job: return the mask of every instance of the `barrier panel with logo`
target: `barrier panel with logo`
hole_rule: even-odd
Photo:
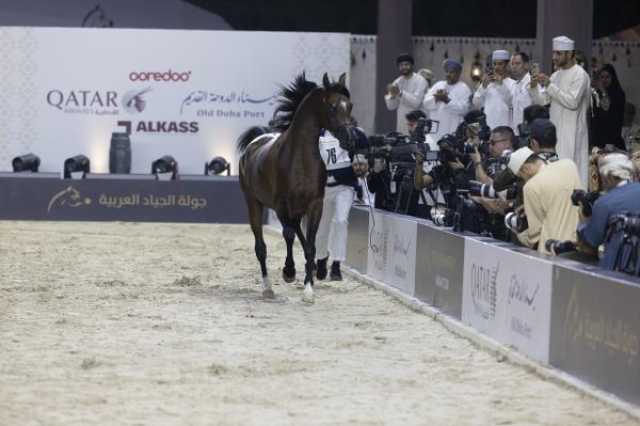
[[[551,306],[552,262],[535,256],[530,250],[526,249],[527,255],[511,250],[512,245],[500,244],[494,240],[484,241],[468,237],[465,242],[464,261],[462,321],[505,344],[511,345],[534,359],[547,363],[549,355],[549,334]]]
[[[152,30],[146,29],[13,27],[2,30],[2,86],[4,113],[0,126],[0,171],[10,170],[12,157],[33,152],[42,158],[41,171],[59,172],[65,159],[82,153],[91,159],[92,172],[108,172],[109,146],[112,131],[130,133],[133,173],[148,173],[152,161],[164,155],[174,156],[183,174],[202,174],[205,162],[222,155],[232,166],[232,174],[237,174],[237,157],[235,142],[240,134],[252,125],[268,125],[276,106],[276,95],[282,85],[288,85],[298,73],[305,71],[308,79],[320,83],[324,72],[335,79],[350,68],[350,40],[347,34],[220,31]]]
[[[369,240],[369,210],[365,207],[359,207],[355,206],[350,210],[348,230],[347,254],[346,263],[359,272],[365,274],[367,273],[367,264]]]
[[[552,311],[550,364],[617,395],[640,405],[640,284],[619,273],[596,274],[586,271],[584,267],[555,265],[554,272],[553,307]]]
[[[182,222],[226,223],[248,223],[247,209],[237,177],[198,177],[199,180],[180,180],[174,181],[101,179],[65,180],[57,178],[2,177],[0,181],[0,220],[48,220],[115,221]]]
[[[375,279],[386,283],[401,290],[406,294],[413,295],[415,288],[415,275],[417,223],[399,215],[376,210],[371,213],[369,221],[370,235],[367,262],[367,274]]]
[[[436,227],[429,222],[419,222],[417,237],[416,272],[415,296],[419,299],[458,319],[461,319],[465,238],[461,235]]]

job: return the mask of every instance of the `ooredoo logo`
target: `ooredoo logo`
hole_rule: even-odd
[[[150,81],[165,82],[188,82],[191,76],[191,71],[180,72],[176,72],[169,69],[168,71],[164,72],[147,71],[135,72],[130,72],[129,77],[130,81],[139,81],[146,82]]]

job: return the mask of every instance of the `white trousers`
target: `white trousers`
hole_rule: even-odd
[[[355,192],[352,186],[339,185],[325,188],[325,195],[323,203],[323,211],[316,238],[316,258],[320,259],[330,256],[332,261],[338,261],[343,262],[346,258],[348,226],[348,220],[349,214],[353,201]]]

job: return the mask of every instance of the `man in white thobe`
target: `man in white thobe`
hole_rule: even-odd
[[[507,77],[507,68],[510,58],[509,52],[505,50],[496,50],[492,54],[493,69],[484,75],[481,83],[473,97],[473,105],[479,109],[483,109],[486,116],[486,123],[492,129],[501,126],[512,126],[512,87],[515,82]]]
[[[556,127],[558,139],[556,150],[560,159],[570,159],[574,161],[578,168],[582,184],[586,186],[588,181],[588,136],[587,113],[590,104],[591,88],[590,77],[583,68],[576,63],[575,46],[574,41],[564,36],[553,38],[553,47],[552,60],[557,70],[550,77],[542,73],[532,76],[529,91],[533,102],[542,105],[550,104],[550,118]]]
[[[512,55],[511,60],[511,80],[513,81],[512,88],[512,116],[511,125],[516,135],[520,135],[518,126],[523,123],[524,109],[532,103],[531,97],[528,90],[531,78],[529,71],[529,58],[527,54],[522,52],[517,52]]]
[[[405,116],[412,111],[420,108],[427,86],[426,80],[420,75],[413,71],[414,61],[413,57],[408,54],[402,54],[397,59],[397,64],[400,74],[400,76],[387,86],[387,92],[385,95],[385,102],[388,110],[397,110],[397,123],[396,130],[403,134],[408,134],[408,130]]]
[[[434,141],[439,141],[444,135],[455,132],[459,124],[463,121],[465,114],[469,111],[470,105],[471,89],[463,82],[459,81],[462,69],[462,65],[458,62],[452,59],[447,59],[443,65],[446,75],[446,79],[438,82],[428,91],[424,98],[422,106],[429,116],[430,119],[439,123],[433,125],[434,134],[432,136]]]

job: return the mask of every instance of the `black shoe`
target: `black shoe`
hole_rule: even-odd
[[[333,281],[342,281],[342,276],[340,268],[340,262],[338,261],[334,261],[331,266],[330,280]]]
[[[316,263],[317,269],[316,273],[316,277],[318,280],[322,280],[326,279],[327,275],[327,267],[328,257],[323,259],[318,259]]]

